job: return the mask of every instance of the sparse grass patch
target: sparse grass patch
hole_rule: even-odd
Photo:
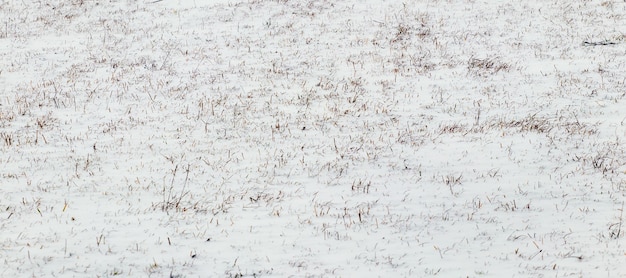
[[[623,201],[620,210],[619,208],[619,213],[618,222],[614,223],[610,223],[608,228],[609,232],[609,238],[613,239],[617,239],[622,237],[624,236],[623,225],[623,220],[624,222],[623,215],[624,207],[624,203]]]
[[[592,124],[581,122],[577,119],[573,121],[562,117],[557,118],[541,115],[535,113],[516,119],[510,119],[493,117],[480,120],[477,119],[474,125],[471,125],[460,122],[456,122],[441,124],[438,128],[438,134],[466,134],[470,133],[475,134],[479,134],[491,131],[510,131],[506,134],[524,133],[531,132],[542,134],[551,135],[549,137],[567,135],[567,137],[576,136],[589,136],[597,134],[598,130],[598,124]]]
[[[525,117],[521,119],[515,120],[496,120],[488,124],[491,128],[508,129],[516,129],[520,132],[527,132],[548,133],[557,126],[546,117],[541,117],[536,114],[532,114]]]
[[[5,146],[12,146],[14,142],[14,139],[13,134],[5,132],[1,132],[0,134],[0,138],[1,138]]]
[[[191,170],[191,166],[189,163],[185,166],[175,161],[176,159],[174,156],[166,157],[173,167],[170,174],[163,177],[164,183],[161,191],[162,201],[159,203],[152,205],[158,207],[163,211],[168,212],[173,209],[176,212],[184,212],[188,210],[199,210],[198,203],[192,203],[193,196],[187,187],[189,180],[189,175]],[[177,175],[181,174],[184,175],[184,180],[177,179]],[[168,184],[166,178],[170,175]]]
[[[585,167],[593,169],[600,172],[605,175],[613,175],[618,173],[617,169],[623,166],[626,159],[626,156],[618,149],[615,148],[618,147],[619,143],[610,143],[605,146],[595,151],[584,151],[574,155],[570,159],[573,161],[579,162]]]
[[[462,174],[454,175],[456,174],[449,174],[441,177],[442,181],[448,188],[453,196],[457,196],[459,194],[457,190],[456,191],[455,187],[462,184]]]
[[[511,65],[502,61],[499,57],[489,58],[479,58],[471,57],[467,63],[467,68],[469,73],[477,76],[484,77],[496,74],[500,72],[507,72],[511,69]]]

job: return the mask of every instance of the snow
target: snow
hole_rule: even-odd
[[[623,219],[626,165],[624,95],[624,4],[614,1],[354,1],[244,0],[197,1],[67,0],[37,2],[0,1],[0,272],[3,277],[304,277],[626,277]]]

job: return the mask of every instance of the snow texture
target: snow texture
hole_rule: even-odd
[[[0,4],[0,269],[1,277],[603,277],[626,277],[623,215],[626,180],[625,44],[626,4],[621,1],[524,1],[226,0],[212,1],[74,0],[32,1],[2,0]]]

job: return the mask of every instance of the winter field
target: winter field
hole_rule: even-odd
[[[577,0],[526,1],[224,0],[215,1],[151,0],[64,0],[42,1],[0,0],[0,277],[566,277],[626,277],[625,210],[626,188],[626,4],[622,1]]]

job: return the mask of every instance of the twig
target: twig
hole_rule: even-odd
[[[624,202],[623,200],[621,209],[620,214],[620,216],[617,233],[616,236],[616,238],[620,238],[619,237],[621,233],[621,229],[623,221]]]
[[[185,190],[188,180],[189,172],[190,174],[190,166],[188,163],[188,165],[185,171],[186,171],[186,175],[185,180],[183,186],[179,195],[178,202],[177,200],[176,207],[178,208],[180,204],[183,197],[184,196],[186,195]]]

